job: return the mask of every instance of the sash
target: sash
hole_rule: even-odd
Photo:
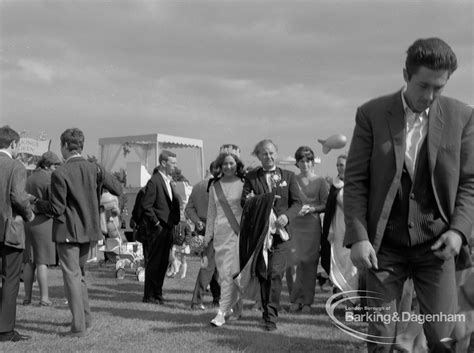
[[[240,226],[233,212],[232,211],[230,206],[223,192],[222,187],[219,181],[218,181],[214,183],[214,186],[218,200],[223,210],[225,215],[231,226],[236,235],[239,235],[240,231]]]

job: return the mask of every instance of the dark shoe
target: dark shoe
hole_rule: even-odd
[[[269,332],[277,330],[277,327],[275,323],[271,322],[266,322],[264,326],[264,330]]]
[[[218,308],[219,306],[219,300],[214,299],[211,305],[213,308]]]
[[[302,306],[301,313],[304,314],[309,314],[311,313],[311,309],[310,305],[305,304],[305,305]]]
[[[24,299],[22,303],[22,305],[27,306],[31,304],[31,299]]]
[[[204,304],[200,303],[202,304],[192,304],[191,306],[191,310],[199,310],[203,311],[207,309]]]
[[[21,334],[15,330],[9,332],[0,334],[0,342],[6,342],[10,341],[11,342],[16,342],[26,340],[28,340],[32,337],[30,336]]]
[[[72,331],[72,330],[70,331],[59,333],[59,336],[63,337],[74,338],[80,338],[85,337],[86,333],[87,332],[79,331]]]
[[[157,296],[153,299],[156,299],[159,303],[160,304],[164,304],[165,300],[166,301],[162,295],[158,295],[160,296]]]
[[[159,300],[161,299],[150,297],[152,298],[143,298],[142,302],[144,303],[155,304],[161,305],[163,304],[163,300]]]

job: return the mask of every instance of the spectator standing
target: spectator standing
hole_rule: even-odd
[[[19,289],[22,261],[22,256],[25,246],[25,235],[23,222],[33,221],[35,217],[30,206],[29,198],[25,190],[27,175],[26,169],[21,162],[14,159],[17,153],[20,138],[19,134],[8,126],[2,126],[0,130],[0,191],[1,195],[0,210],[0,272],[2,283],[0,290],[0,342],[9,341],[15,342],[28,339],[31,337],[18,333],[15,329],[16,313],[16,302]]]
[[[56,243],[59,258],[62,271],[66,298],[73,317],[70,330],[62,335],[73,337],[83,337],[86,333],[86,329],[91,328],[92,318],[89,303],[87,285],[85,279],[85,266],[89,253],[91,242],[98,241],[101,234],[99,219],[99,190],[101,185],[108,190],[116,195],[121,195],[122,187],[116,178],[107,172],[100,165],[88,161],[81,155],[84,144],[84,134],[79,128],[71,128],[64,131],[60,136],[61,146],[61,152],[65,162],[52,173],[51,180],[51,192],[49,201],[38,200],[35,204],[38,213],[53,215],[53,239]]]
[[[37,214],[34,221],[25,226],[27,241],[31,245],[33,256],[25,265],[23,272],[23,276],[25,291],[25,298],[22,304],[27,305],[31,303],[35,269],[36,271],[40,294],[40,306],[49,306],[53,303],[49,300],[48,279],[48,265],[54,265],[56,262],[56,247],[52,237],[52,220],[50,216],[46,214]],[[43,154],[38,162],[37,167],[31,176],[27,179],[26,190],[29,194],[34,196],[36,200],[49,200],[50,196],[51,175],[62,162],[54,152],[49,151]]]
[[[174,191],[174,183],[171,179],[177,165],[177,159],[175,154],[169,151],[163,150],[159,156],[159,165],[146,185],[141,201],[142,215],[142,222],[144,222],[146,230],[144,245],[146,249],[147,258],[146,261],[144,295],[142,301],[146,303],[163,304],[164,300],[162,288],[168,266],[169,256],[173,241],[173,229],[180,221],[180,202],[178,194]]]

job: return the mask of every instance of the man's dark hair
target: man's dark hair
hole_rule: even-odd
[[[176,158],[176,154],[172,152],[167,150],[164,150],[160,153],[159,158],[159,163],[161,166],[161,162],[163,161],[167,162],[170,157],[175,158]]]
[[[8,148],[14,140],[17,144],[20,140],[20,136],[15,130],[11,129],[7,124],[6,126],[0,127],[0,148],[3,149]]]
[[[84,135],[82,131],[80,129],[76,128],[69,128],[62,133],[60,137],[61,145],[61,146],[65,146],[67,143],[67,150],[70,152],[77,152],[81,153],[83,149],[84,143]]]
[[[431,70],[437,71],[440,70],[447,70],[449,75],[448,78],[457,68],[457,58],[450,46],[442,40],[438,38],[429,38],[425,39],[418,39],[408,48],[405,66],[409,80],[412,75],[417,73],[420,67],[423,66]]]

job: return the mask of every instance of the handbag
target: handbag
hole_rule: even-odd
[[[5,224],[4,243],[7,246],[19,249],[25,249],[25,236],[24,223],[22,217],[18,215],[14,217],[8,217]]]
[[[179,224],[174,226],[173,229],[173,245],[182,246],[184,242],[185,238],[185,223],[183,226],[181,222]]]

